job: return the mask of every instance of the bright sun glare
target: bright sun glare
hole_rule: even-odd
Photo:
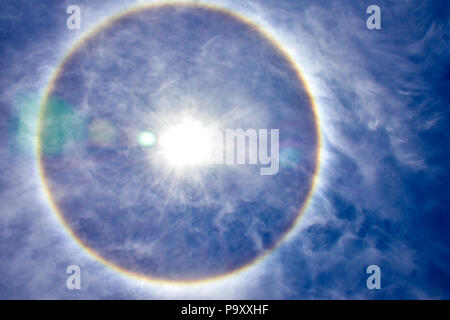
[[[179,167],[184,166],[194,166],[207,164],[211,161],[212,147],[212,143],[210,135],[207,128],[203,126],[201,122],[194,119],[186,118],[180,123],[168,128],[166,132],[162,134],[161,138],[159,141],[164,155],[171,165]]]

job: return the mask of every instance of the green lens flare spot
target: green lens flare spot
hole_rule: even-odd
[[[139,133],[138,137],[138,141],[140,145],[145,146],[147,147],[152,146],[156,143],[156,137],[153,133],[146,131],[142,131],[144,132]]]
[[[39,109],[38,109],[40,98],[38,94],[34,93],[20,93],[15,97],[11,114],[11,118],[9,124],[9,133],[10,137],[9,142],[9,150],[15,154],[20,153],[29,155],[33,154],[34,142],[34,133],[36,130],[39,115],[38,113]]]
[[[60,99],[52,97],[48,100],[44,110],[41,135],[42,153],[46,155],[58,155],[68,151],[75,145],[83,142],[86,137],[86,122],[83,116],[71,105]]]

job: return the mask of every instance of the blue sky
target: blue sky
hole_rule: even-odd
[[[323,145],[317,186],[300,222],[278,248],[264,259],[239,273],[214,281],[186,286],[143,282],[116,272],[96,260],[76,243],[61,226],[44,195],[34,152],[38,107],[52,74],[76,41],[104,19],[133,7],[136,1],[106,1],[95,3],[80,1],[4,1],[0,11],[0,128],[1,132],[0,225],[0,299],[53,299],[170,299],[175,298],[258,299],[448,299],[450,295],[449,176],[448,112],[449,98],[448,22],[449,4],[445,1],[238,1],[220,0],[203,2],[220,6],[247,18],[276,39],[300,69],[317,104]],[[60,198],[77,218],[80,211],[100,215],[103,209],[119,215],[125,207],[131,219],[151,201],[153,211],[179,213],[168,217],[155,231],[185,235],[179,222],[186,218],[180,213],[189,212],[187,225],[212,223],[207,212],[234,211],[239,219],[224,218],[221,228],[229,222],[234,233],[224,233],[225,242],[213,242],[221,231],[205,228],[210,232],[186,234],[186,238],[162,237],[158,245],[166,256],[164,273],[200,270],[204,273],[220,270],[253,254],[250,240],[260,236],[270,242],[283,231],[279,217],[288,218],[293,192],[301,189],[302,169],[309,165],[305,159],[297,169],[284,169],[273,181],[256,178],[246,171],[221,173],[221,190],[207,189],[218,196],[216,207],[206,207],[192,199],[201,196],[189,180],[179,181],[177,192],[162,189],[168,200],[164,203],[137,195],[160,172],[150,165],[147,173],[121,170],[118,178],[104,172],[113,167],[91,167],[100,155],[114,162],[141,156],[124,141],[107,150],[75,144],[75,151],[62,157],[74,164],[54,171],[54,180],[62,179]],[[305,138],[311,130],[306,119],[287,124],[282,115],[293,117],[304,111],[291,111],[291,105],[305,98],[282,81],[290,78],[288,69],[269,68],[277,57],[269,45],[250,43],[244,29],[220,29],[220,20],[205,16],[201,22],[212,27],[203,29],[199,23],[191,26],[199,33],[195,41],[173,42],[170,46],[177,46],[176,61],[191,61],[186,57],[209,36],[222,34],[227,43],[213,42],[217,51],[199,61],[197,70],[188,64],[173,64],[161,46],[149,46],[154,65],[162,66],[168,58],[171,72],[151,80],[165,85],[148,104],[155,108],[172,107],[171,112],[176,114],[177,105],[201,101],[211,106],[207,111],[212,117],[234,102],[252,116],[227,118],[227,125],[278,125],[290,133],[292,140]],[[130,109],[126,117],[118,111],[129,98],[142,101],[148,92],[142,78],[128,78],[136,81],[132,87],[120,86],[125,69],[118,69],[117,81],[107,64],[122,53],[124,61],[136,61],[132,74],[147,55],[106,42],[99,42],[94,52],[86,51],[86,73],[75,80],[69,75],[67,83],[73,91],[61,84],[59,97],[69,103],[68,108],[85,111],[88,117],[100,114],[115,125],[134,129],[146,127],[141,117],[144,107]],[[117,243],[131,246],[130,261],[146,247],[136,245],[152,239],[135,232],[140,220],[124,220],[126,232],[117,235]],[[80,265],[82,274],[82,290],[66,289],[66,267],[73,264]],[[72,4],[80,5],[82,13],[82,29],[67,30],[65,9]],[[368,30],[366,8],[373,3],[381,7],[381,30]],[[373,264],[381,266],[381,290],[368,290],[366,268]],[[167,36],[168,30],[160,30],[154,37],[132,32],[129,41],[156,41]],[[101,235],[89,237],[89,227],[81,227],[98,249],[108,247]],[[118,219],[96,220],[106,230],[118,231]],[[69,171],[73,167],[93,174],[85,180]],[[196,81],[182,82],[182,70],[196,70],[191,76]],[[220,62],[222,56],[224,68],[205,71],[204,65]],[[180,206],[179,194],[190,195],[189,209]],[[189,258],[188,249],[205,254],[200,261]],[[93,122],[80,120],[73,130],[78,132]],[[170,255],[175,243],[184,243],[185,249]],[[154,274],[159,272],[143,259],[144,269]],[[192,94],[192,100],[178,100],[179,92]],[[227,61],[240,72],[226,74]],[[97,108],[85,108],[84,96]],[[246,46],[247,55],[232,54]],[[251,78],[257,91],[247,90]],[[262,66],[259,76],[250,73]],[[179,229],[169,227],[170,218]],[[236,86],[244,78],[246,86]],[[88,95],[90,88],[99,95]],[[237,250],[219,251],[225,247]]]

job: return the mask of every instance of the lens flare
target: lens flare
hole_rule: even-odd
[[[139,144],[145,147],[149,147],[155,145],[156,141],[156,137],[152,132],[146,131],[142,131],[144,132],[140,132],[138,136],[138,140]]]

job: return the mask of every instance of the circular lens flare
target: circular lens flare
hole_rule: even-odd
[[[149,146],[153,146],[156,142],[156,137],[153,133],[146,131],[144,131],[140,133],[138,137],[138,141],[140,145],[148,147]]]

